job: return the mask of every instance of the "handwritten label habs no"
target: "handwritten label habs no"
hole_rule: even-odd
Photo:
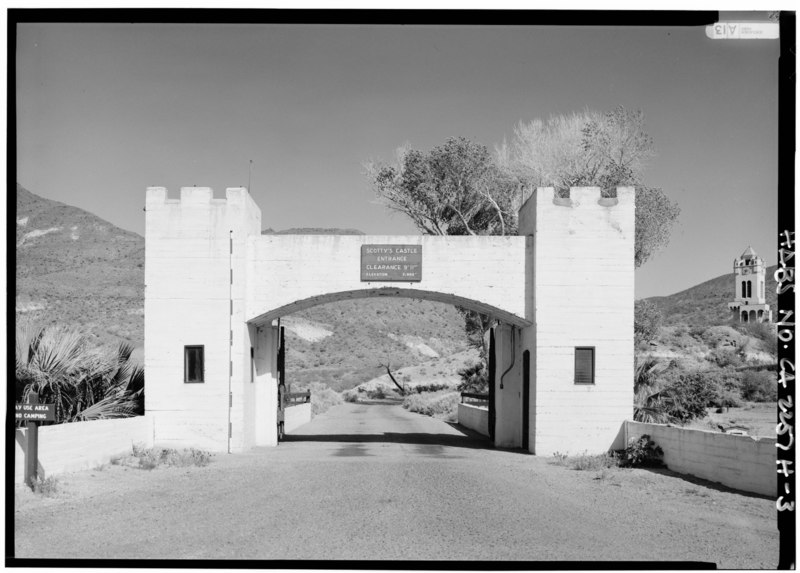
[[[391,244],[371,245],[361,245],[361,281],[420,282],[421,278],[422,245],[405,245]]]

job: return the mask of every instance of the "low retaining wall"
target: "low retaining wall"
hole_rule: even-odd
[[[626,440],[646,434],[664,451],[663,461],[671,470],[722,484],[735,489],[775,497],[777,493],[776,457],[776,438],[760,438],[727,434],[655,424],[625,421]]]
[[[303,403],[289,407],[284,410],[284,432],[288,433],[300,426],[311,421],[311,403]]]
[[[113,456],[131,452],[133,443],[143,444],[149,448],[153,443],[153,427],[151,418],[144,416],[130,418],[81,422],[44,426],[38,428],[38,476],[44,478],[56,474],[93,468],[109,462]],[[15,483],[25,482],[25,464],[27,453],[27,429],[15,429]]]
[[[458,423],[465,427],[473,430],[483,435],[488,437],[489,433],[488,428],[488,407],[483,407],[462,403],[458,403]]]

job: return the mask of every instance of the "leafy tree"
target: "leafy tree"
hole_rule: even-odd
[[[647,187],[643,180],[643,171],[654,154],[652,137],[645,131],[643,112],[630,111],[620,106],[604,114],[589,110],[565,116],[517,124],[511,142],[504,142],[497,150],[498,165],[529,189],[541,186],[552,186],[560,196],[565,196],[571,186],[600,186],[605,196],[613,196],[617,186],[636,186],[635,266],[639,267],[668,242],[671,229],[680,212],[676,204],[659,189]]]
[[[463,137],[448,139],[445,144],[434,148],[429,152],[400,148],[394,165],[369,163],[365,166],[367,175],[375,191],[390,209],[401,212],[409,216],[423,233],[435,235],[503,235],[516,233],[516,206],[513,201],[519,185],[512,175],[499,169],[488,149]]]
[[[635,341],[637,346],[642,343],[647,343],[655,339],[663,322],[663,316],[661,312],[655,304],[646,300],[639,300],[634,302],[634,329]]]

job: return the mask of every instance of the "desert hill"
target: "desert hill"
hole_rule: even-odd
[[[31,319],[41,324],[55,323],[76,325],[100,342],[128,341],[137,346],[143,343],[143,291],[144,240],[141,236],[119,228],[84,210],[37,196],[17,184],[16,241],[16,313],[18,321]]]
[[[726,324],[730,318],[730,313],[727,304],[735,298],[733,271],[714,278],[672,295],[648,298],[647,300],[657,305],[664,317],[664,324],[668,326],[682,324],[690,326],[712,326]],[[765,282],[766,300],[773,312],[773,320],[777,320],[777,296],[776,291],[777,285],[773,275],[778,265],[774,265],[766,268],[766,278]]]

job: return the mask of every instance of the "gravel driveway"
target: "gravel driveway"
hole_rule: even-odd
[[[56,497],[37,497],[22,486],[16,487],[15,528],[15,557],[213,559],[412,559],[435,560],[705,561],[726,568],[776,568],[779,553],[774,500],[724,490],[663,471],[635,470],[575,471],[522,452],[490,449],[484,439],[440,421],[411,413],[396,405],[342,404],[300,428],[277,448],[259,448],[243,454],[217,454],[207,467],[140,469],[115,466],[63,476]]]

